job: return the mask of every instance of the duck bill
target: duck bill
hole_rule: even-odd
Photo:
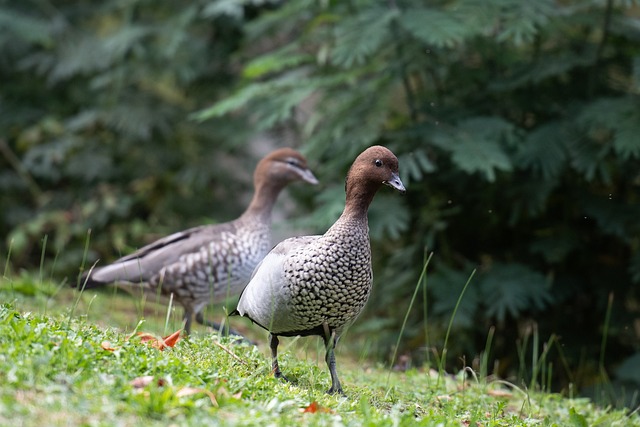
[[[406,189],[400,178],[397,173],[392,173],[391,179],[388,180],[383,182],[385,184],[397,190],[402,193],[406,193]]]
[[[312,172],[309,169],[299,170],[298,172],[302,180],[310,184],[316,185],[319,182]]]

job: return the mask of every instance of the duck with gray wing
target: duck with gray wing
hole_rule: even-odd
[[[248,282],[255,267],[264,257],[271,246],[271,235],[270,230],[272,209],[280,192],[289,184],[297,180],[317,185],[317,180],[307,166],[306,159],[298,152],[289,148],[282,148],[274,151],[262,159],[255,168],[254,179],[255,192],[249,205],[240,217],[230,222],[196,227],[176,233],[156,241],[106,266],[93,269],[83,277],[78,286],[85,289],[112,283],[139,286],[146,291],[167,296],[173,295],[174,300],[184,307],[185,332],[190,333],[194,314],[197,322],[218,329],[220,325],[205,320],[201,310],[211,301],[219,301],[238,294]]]
[[[356,319],[368,300],[372,285],[372,272],[368,222],[368,208],[377,190],[385,184],[401,192],[406,192],[398,174],[398,160],[390,150],[381,146],[374,146],[367,149],[356,158],[347,175],[346,182],[346,203],[343,213],[324,235],[295,237],[283,241],[274,247],[254,271],[252,278],[242,293],[236,310],[232,313],[247,317],[270,333],[270,346],[272,354],[272,368],[275,376],[284,378],[277,361],[278,336],[318,335],[323,338],[326,349],[325,359],[329,369],[332,383],[328,393],[344,393],[337,375],[334,349],[344,328]]]

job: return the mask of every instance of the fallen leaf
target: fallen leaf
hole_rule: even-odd
[[[211,402],[215,407],[219,406],[216,398],[214,394],[210,391],[202,388],[184,387],[179,390],[176,394],[177,397],[181,397],[194,395],[202,393],[206,394],[210,398]]]
[[[138,332],[137,334],[140,340],[140,342],[147,343],[153,347],[163,351],[167,347],[174,347],[177,342],[179,341],[179,337],[182,330],[179,330],[163,338],[159,338],[150,333],[142,332]]]
[[[155,378],[154,376],[148,375],[149,376],[144,376],[135,378],[135,379],[130,381],[130,384],[135,388],[143,388],[154,382]],[[161,387],[165,385],[167,381],[162,378],[158,378],[156,384]]]
[[[153,341],[157,342],[158,338],[155,336],[149,333],[143,332],[138,332],[137,334],[141,342],[148,342],[150,341],[155,342]]]
[[[488,389],[487,394],[493,397],[500,397],[509,398],[513,396],[510,392],[504,390],[498,389],[494,389],[496,390],[489,390]]]
[[[107,351],[111,351],[112,352],[116,350],[116,348],[112,347],[111,348],[111,343],[108,341],[103,341],[101,344],[101,348]]]
[[[177,342],[178,342],[180,338],[180,334],[182,330],[178,330],[172,334],[163,338],[164,344],[169,347],[174,347]]]
[[[317,401],[314,401],[301,411],[304,413],[314,413],[318,412],[325,413],[334,413],[334,411],[328,408],[323,407],[318,404]]]
[[[318,403],[315,401],[313,401],[310,405],[303,410],[303,413],[316,413],[319,407]]]

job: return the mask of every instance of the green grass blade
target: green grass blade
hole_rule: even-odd
[[[390,376],[390,374],[396,360],[397,354],[401,339],[405,329],[407,321],[421,284],[424,278],[426,278],[426,271],[433,254],[433,251],[426,260],[423,266],[420,276],[418,280],[408,307],[405,314],[404,318],[396,343],[390,365],[389,375],[387,379],[387,386]],[[426,280],[425,285],[426,287]]]
[[[442,354],[440,359],[439,368],[440,374],[438,378],[438,383],[444,373],[444,369],[446,362],[447,345],[451,330],[453,322],[455,318],[458,309],[464,295],[472,279],[475,274],[476,270],[474,269],[471,273],[460,294],[458,298],[449,322],[445,336]]]

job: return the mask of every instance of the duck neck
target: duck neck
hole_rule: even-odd
[[[367,217],[368,209],[372,201],[375,194],[375,190],[360,186],[355,186],[347,188],[345,207],[341,217],[347,220],[352,220],[361,221],[367,223]]]
[[[249,205],[241,217],[250,217],[257,218],[261,221],[266,222],[271,222],[271,214],[278,196],[283,187],[283,186],[273,182],[265,182],[255,184],[255,191]]]

